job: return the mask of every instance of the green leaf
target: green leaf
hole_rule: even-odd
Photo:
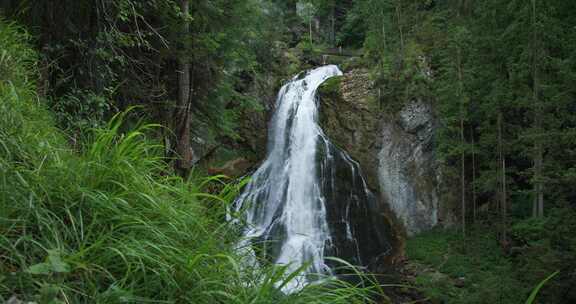
[[[58,295],[61,291],[61,290],[60,286],[51,284],[43,284],[40,290],[40,294],[39,295],[40,297],[39,302],[42,303],[47,303],[51,304],[53,303],[57,304],[58,303],[63,303],[57,299]]]
[[[61,252],[58,250],[48,250],[48,261],[50,262],[52,269],[53,272],[62,273],[69,273],[70,271],[70,265],[63,261],[61,257]]]
[[[30,266],[26,271],[26,272],[31,274],[38,275],[47,274],[51,274],[52,272],[52,268],[50,264],[46,263],[40,263]]]
[[[48,250],[47,262],[40,263],[30,266],[26,271],[27,273],[40,275],[41,274],[64,273],[70,273],[71,269],[70,265],[62,260],[61,254],[61,250]]]

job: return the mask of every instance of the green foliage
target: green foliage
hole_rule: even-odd
[[[427,56],[428,46],[417,33],[421,30],[433,33],[434,26],[429,17],[415,9],[420,5],[414,1],[391,1],[362,0],[358,2],[351,10],[346,23],[341,34],[341,39],[348,40],[350,44],[358,44],[358,38],[363,46],[366,60],[371,67],[372,76],[375,81],[375,85],[381,92],[381,102],[388,113],[397,113],[406,103],[417,99],[430,100],[432,96],[432,66]],[[409,27],[414,25],[414,29]]]
[[[33,72],[28,64],[33,58],[21,58],[22,66],[12,68],[12,73],[0,82],[0,242],[0,302],[15,296],[21,300],[42,303],[239,303],[372,303],[371,297],[382,292],[377,284],[367,278],[365,285],[346,283],[329,277],[321,283],[308,286],[302,292],[286,295],[278,291],[278,287],[297,276],[299,272],[287,273],[287,267],[246,268],[233,248],[237,241],[236,231],[223,221],[228,204],[242,184],[227,186],[218,194],[207,194],[200,189],[207,183],[196,180],[183,180],[172,175],[161,155],[161,148],[149,135],[157,125],[141,124],[128,131],[123,128],[128,112],[118,114],[103,128],[96,128],[93,141],[85,141],[80,154],[70,150],[35,94],[35,86],[29,80]],[[0,45],[0,51],[15,58],[20,48],[29,48],[22,37]],[[0,22],[0,39],[19,31],[17,27]]]
[[[313,3],[306,1],[299,1],[297,4],[297,12],[298,16],[300,16],[306,24],[312,22],[314,17],[317,12],[317,8]]]
[[[107,115],[112,112],[113,105],[108,97],[96,94],[91,91],[76,89],[60,98],[52,98],[49,103],[51,110],[56,114],[58,125],[65,129],[70,133],[86,133],[91,129],[104,127]]]
[[[342,27],[337,36],[337,44],[349,47],[354,47],[359,48],[365,43],[367,27],[365,16],[362,11],[363,7],[359,5],[354,5],[352,9],[347,12],[345,21]]]
[[[28,44],[31,37],[24,29],[14,23],[8,23],[0,16],[0,43],[3,47],[0,57],[0,80],[2,83],[11,82],[17,85],[24,85],[30,81],[27,71],[34,68],[37,62],[37,54]]]
[[[193,110],[198,114],[194,121],[200,120],[218,136],[238,140],[238,113],[248,109],[256,111],[262,106],[250,94],[250,86],[259,73],[273,69],[279,55],[276,42],[284,29],[276,23],[276,11],[269,4],[254,0],[244,1],[190,1],[190,14],[183,14],[176,0],[140,1],[131,0],[109,1],[66,0],[55,3],[43,0],[34,2],[4,1],[0,3],[6,14],[28,26],[35,36],[38,48],[42,50],[41,73],[41,88],[54,107],[59,125],[76,133],[84,133],[84,129],[103,125],[116,109],[124,109],[132,105],[143,105],[142,111],[147,113],[159,123],[171,127],[170,117],[175,110],[172,101],[177,99],[178,80],[174,63],[181,59],[192,64]],[[184,34],[182,25],[185,21],[190,23],[190,31]]]
[[[262,103],[251,89],[251,85],[256,85],[260,74],[276,69],[277,59],[280,55],[277,41],[282,35],[283,27],[277,23],[277,13],[274,7],[259,1],[201,1],[191,1],[191,14],[193,19],[189,36],[185,37],[169,28],[164,34],[176,46],[184,41],[185,46],[183,53],[176,53],[177,58],[186,58],[193,66],[194,110],[196,118],[208,126],[217,137],[227,137],[233,140],[239,140],[238,128],[240,123],[240,113],[248,111],[258,112],[262,110]],[[167,18],[173,28],[178,26],[182,20],[169,14]]]
[[[511,229],[512,236],[517,241],[531,245],[534,245],[543,239],[548,237],[547,232],[547,228],[549,225],[547,218],[530,218],[514,224]]]
[[[518,254],[515,258],[518,268],[518,276],[532,283],[530,287],[536,286],[543,278],[556,271],[560,271],[556,279],[547,283],[540,293],[540,298],[557,303],[571,303],[576,299],[576,295],[573,291],[572,285],[573,275],[571,270],[576,264],[576,239],[571,232],[576,226],[575,211],[570,208],[551,209],[549,215],[541,219],[529,219],[518,221],[512,226],[511,233]]]
[[[462,239],[461,233],[457,231],[433,231],[414,238],[408,241],[406,251],[410,259],[420,265],[416,283],[432,300],[447,303],[522,303],[522,295],[528,292],[523,279],[515,277],[514,266],[503,253],[487,227],[483,227],[472,232],[466,239]]]
[[[528,219],[515,222],[510,231],[511,245],[505,252],[496,240],[497,230],[493,227],[477,225],[472,228],[465,240],[458,231],[433,231],[408,240],[406,251],[411,263],[416,265],[416,284],[422,288],[426,295],[434,299],[450,303],[522,303],[537,292],[543,302],[558,303],[572,303],[576,298],[576,294],[572,291],[573,269],[576,264],[576,239],[571,231],[576,228],[575,211],[570,209],[551,210],[550,215],[542,219]],[[545,285],[541,284],[544,278],[558,271],[555,280],[548,280]]]

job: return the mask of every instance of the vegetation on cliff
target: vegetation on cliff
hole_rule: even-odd
[[[576,2],[557,0],[450,0],[149,0],[90,0],[36,1],[2,0],[0,12],[8,21],[0,21],[0,302],[14,295],[26,300],[100,303],[158,301],[179,302],[334,302],[365,295],[361,289],[326,290],[315,287],[301,295],[283,297],[276,293],[273,282],[279,279],[272,270],[257,274],[237,271],[238,259],[233,253],[234,233],[221,226],[226,204],[235,187],[191,178],[194,167],[204,169],[203,160],[242,165],[243,171],[264,154],[267,118],[274,106],[274,95],[283,80],[306,67],[337,61],[348,67],[369,70],[373,100],[366,120],[385,115],[392,118],[414,99],[431,104],[438,124],[434,148],[442,164],[443,190],[439,202],[457,216],[454,232],[438,231],[410,241],[407,256],[450,277],[437,281],[417,277],[416,281],[433,299],[477,303],[525,299],[533,286],[555,271],[560,271],[541,291],[544,300],[563,304],[576,301],[569,283],[575,280],[576,250],[573,234],[576,191],[576,115],[576,53],[575,22]],[[349,123],[369,133],[360,143],[373,142],[373,127],[360,119]],[[323,89],[335,97],[343,78],[328,82]],[[482,295],[496,287],[508,286],[513,292]],[[354,138],[354,130],[337,136]],[[349,122],[342,120],[330,133]],[[339,113],[326,111],[336,121]]]

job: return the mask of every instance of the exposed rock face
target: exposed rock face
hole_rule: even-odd
[[[245,158],[240,157],[236,159],[229,161],[220,167],[209,167],[206,172],[210,175],[224,175],[233,178],[237,178],[243,175],[254,165],[253,162]]]
[[[438,223],[438,202],[436,174],[436,165],[433,146],[434,128],[434,121],[431,106],[421,101],[413,101],[405,106],[400,112],[396,120],[383,118],[381,131],[382,145],[378,155],[379,159],[378,176],[381,192],[395,214],[403,223],[409,236],[430,229]]]
[[[380,108],[366,70],[355,69],[346,73],[341,77],[329,81],[320,88],[321,108],[320,112],[322,128],[335,144],[349,153],[360,165],[365,174],[369,187],[380,196],[383,207],[392,210],[397,219],[401,223],[408,235],[412,235],[430,229],[438,223],[437,171],[433,145],[435,120],[430,105],[422,101],[414,101],[404,106],[399,113],[392,115]]]
[[[370,190],[378,190],[379,186],[378,179],[378,155],[381,140],[379,135],[380,123],[380,113],[376,99],[371,94],[371,84],[367,72],[360,70],[352,70],[341,77],[330,79],[321,87],[319,93],[321,101],[320,118],[323,129],[335,144],[350,154],[352,158],[359,162],[367,180]]]
[[[231,177],[243,176],[247,171],[234,169],[232,175],[229,170],[218,170],[229,166],[229,162],[242,158],[252,164],[257,163],[265,157],[267,141],[268,122],[273,111],[276,96],[274,92],[280,84],[279,76],[272,75],[259,77],[251,82],[246,90],[246,95],[254,98],[255,105],[251,107],[239,107],[234,111],[238,115],[237,124],[234,130],[237,136],[225,136],[216,129],[214,124],[203,117],[203,112],[194,113],[193,121],[195,127],[192,131],[191,138],[191,144],[194,155],[193,163],[203,169],[209,174],[218,174],[223,173]],[[242,166],[242,168],[249,168],[252,166]]]

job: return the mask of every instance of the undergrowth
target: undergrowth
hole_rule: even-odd
[[[69,149],[65,135],[54,126],[52,117],[35,94],[34,84],[36,55],[27,44],[28,37],[20,27],[0,21],[0,184],[0,303],[12,298],[42,303],[367,303],[381,291],[377,284],[359,285],[332,279],[322,284],[314,284],[297,293],[285,295],[277,288],[298,274],[285,274],[285,267],[266,267],[251,269],[241,266],[241,258],[233,250],[237,235],[224,221],[226,206],[237,189],[233,186],[225,187],[222,193],[216,195],[203,193],[204,181],[184,180],[171,174],[169,168],[161,157],[161,150],[148,134],[155,125],[141,124],[133,130],[123,130],[123,123],[126,113],[116,115],[106,127],[94,130],[94,139],[86,143],[79,152]]]
[[[431,300],[446,303],[500,303],[504,304],[525,303],[533,290],[539,291],[537,299],[535,294],[531,298],[534,303],[574,303],[576,296],[573,286],[575,277],[574,268],[576,264],[576,239],[571,231],[576,225],[576,213],[570,209],[550,210],[550,215],[541,219],[516,219],[509,228],[510,248],[505,252],[496,239],[496,232],[492,226],[478,225],[471,228],[466,238],[462,237],[461,232],[441,230],[428,232],[408,240],[406,251],[416,275],[415,282]]]
[[[457,231],[432,231],[408,240],[406,251],[409,259],[418,264],[416,284],[423,289],[424,293],[433,300],[445,303],[504,303],[508,304],[523,303],[524,295],[529,293],[529,286],[513,277],[513,264],[504,255],[492,235],[485,231],[476,233],[472,232],[467,239],[462,239],[462,235]]]

